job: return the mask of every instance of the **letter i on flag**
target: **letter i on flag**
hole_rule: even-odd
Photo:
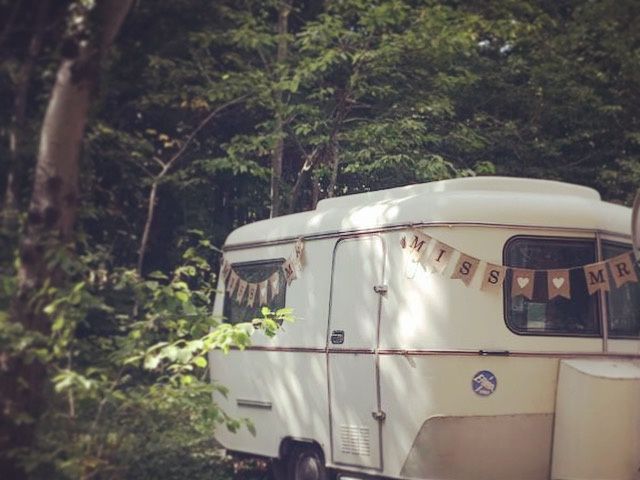
[[[436,241],[435,245],[427,259],[427,265],[431,266],[435,271],[441,274],[443,273],[451,258],[455,250],[451,247],[441,242]]]

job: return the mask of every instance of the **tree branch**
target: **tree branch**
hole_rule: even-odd
[[[149,196],[147,211],[147,215],[138,252],[137,272],[141,276],[149,240],[151,227],[154,219],[158,193],[158,186],[163,179],[173,168],[187,150],[198,134],[207,124],[223,111],[231,106],[239,103],[248,97],[248,93],[223,104],[208,114],[196,127],[187,138],[178,151],[165,163],[157,157],[152,158],[161,165],[161,170],[153,179]]]

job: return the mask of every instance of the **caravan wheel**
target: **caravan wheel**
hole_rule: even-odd
[[[328,479],[322,454],[317,448],[311,445],[299,445],[294,448],[289,457],[288,467],[288,480],[326,480]]]

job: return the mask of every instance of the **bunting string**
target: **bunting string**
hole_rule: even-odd
[[[225,285],[225,290],[228,297],[233,299],[239,304],[251,307],[258,306],[265,306],[279,294],[280,290],[280,279],[282,274],[288,286],[298,277],[304,267],[305,259],[305,246],[301,237],[296,242],[292,253],[284,263],[272,274],[265,280],[261,282],[251,282],[242,278],[240,274],[235,271],[231,263],[224,256],[221,271],[221,275]]]
[[[449,265],[454,265],[449,276],[452,280],[459,280],[468,288],[479,274],[480,276],[480,290],[491,293],[500,292],[505,282],[510,282],[510,295],[514,297],[521,296],[530,300],[536,298],[552,300],[557,297],[571,299],[571,272],[579,271],[584,279],[588,293],[592,295],[598,292],[608,292],[615,288],[619,288],[629,283],[637,283],[636,263],[632,249],[608,260],[562,269],[527,269],[495,264],[469,255],[418,230],[413,230],[400,238],[400,246],[411,263],[416,264],[420,263],[442,276]],[[296,241],[292,253],[274,273],[261,282],[251,282],[243,278],[234,269],[231,263],[224,258],[221,273],[227,295],[238,303],[250,307],[266,305],[279,294],[281,277],[290,285],[297,279],[304,267],[305,261],[305,247],[302,237]],[[533,291],[541,285],[546,286],[546,297],[544,291]],[[536,275],[540,280],[540,275],[544,276],[543,283],[536,283]]]
[[[563,269],[528,269],[497,265],[471,256],[418,230],[413,230],[408,234],[401,237],[400,245],[410,261],[416,264],[420,262],[439,274],[443,274],[450,263],[457,258],[449,278],[460,281],[466,286],[470,286],[477,274],[481,274],[480,290],[494,293],[499,291],[509,277],[511,297],[522,296],[527,299],[540,298],[553,299],[557,297],[571,298],[571,271],[581,271],[585,281],[588,293],[592,295],[598,292],[609,292],[612,288],[619,288],[628,283],[635,283],[639,282],[635,267],[636,263],[631,248],[629,251],[607,260]],[[534,292],[536,274],[546,276],[546,298],[543,292]]]

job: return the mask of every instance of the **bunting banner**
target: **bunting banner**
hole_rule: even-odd
[[[291,285],[292,282],[297,278],[296,271],[295,262],[290,259],[285,261],[282,267],[287,285]]]
[[[608,264],[610,268],[616,287],[619,288],[629,282],[638,282],[638,278],[634,267],[634,263],[632,259],[632,254],[628,252],[608,260]]]
[[[499,291],[501,287],[504,282],[506,272],[506,268],[502,266],[489,263],[487,263],[483,276],[481,286],[481,290],[493,293]]]
[[[268,281],[270,289],[271,294],[270,296],[270,300],[272,300],[279,294],[280,284],[279,286],[280,280],[280,275],[278,271],[276,271],[269,277]]]
[[[252,307],[254,306],[257,292],[258,288],[258,284],[252,283],[248,285],[247,296],[247,303],[246,301],[247,306]]]
[[[547,270],[547,285],[548,299],[550,300],[559,296],[571,300],[569,270],[567,269]]]
[[[588,291],[590,295],[598,291],[602,291],[605,292],[610,290],[609,280],[607,272],[606,261],[596,263],[584,266],[584,273]]]
[[[512,279],[511,296],[514,297],[521,295],[528,299],[533,299],[533,294],[535,278],[535,270],[513,268],[512,270]]]
[[[268,280],[266,280],[258,284],[259,294],[259,306],[263,306],[268,304]]]
[[[269,301],[276,297],[280,292],[280,282],[283,274],[287,285],[291,285],[292,282],[297,279],[304,267],[305,261],[305,246],[303,238],[298,238],[294,245],[293,251],[286,261],[273,273],[269,277],[258,282],[243,279],[230,262],[225,258],[222,259],[222,263],[220,276],[225,286],[224,290],[229,297],[234,299],[237,303],[251,307],[268,305]]]
[[[238,285],[236,300],[239,303],[241,303],[248,286],[248,282],[244,280],[240,279]]]
[[[475,278],[479,276],[479,287],[481,291],[494,294],[501,291],[505,284],[509,287],[511,297],[521,296],[530,300],[551,300],[559,297],[572,299],[572,281],[578,274],[583,276],[589,294],[605,293],[630,283],[639,283],[635,258],[630,250],[615,257],[595,263],[556,269],[528,269],[495,264],[467,254],[417,229],[412,229],[401,236],[400,245],[404,252],[409,266],[407,273],[408,278],[413,278],[416,269],[420,267],[441,275],[448,271],[447,277],[460,281],[469,288]],[[281,278],[290,286],[299,276],[306,262],[306,251],[303,239],[299,237],[294,244],[292,253],[274,273],[257,283],[242,278],[227,259],[223,258],[221,273],[227,295],[239,303],[252,307],[266,305],[280,293]]]
[[[304,263],[304,243],[302,238],[299,238],[294,245],[294,249],[295,265],[298,270],[302,270]]]
[[[440,274],[442,274],[446,268],[454,252],[453,248],[441,242],[436,241],[435,245],[427,259],[427,263],[432,269]]]
[[[222,270],[222,278],[225,282],[231,272],[231,264],[225,260],[223,263]]]
[[[416,229],[413,229],[400,237],[400,245],[413,266],[408,269],[407,278],[414,278],[416,266],[420,264],[433,272],[443,275],[449,266],[453,265],[448,278],[461,280],[465,286],[470,286],[476,276],[481,272],[480,291],[493,293],[501,291],[505,282],[509,282],[511,297],[521,296],[528,299],[550,300],[559,297],[571,299],[571,271],[579,271],[584,277],[589,294],[600,292],[609,292],[613,287],[619,288],[628,283],[636,283],[640,281],[636,269],[636,262],[632,250],[600,262],[560,269],[530,269],[505,266],[478,259]]]
[[[410,234],[408,242],[405,240],[410,253],[411,258],[415,263],[419,262],[423,254],[424,254],[431,239],[428,235],[416,230],[412,230]]]
[[[234,271],[230,271],[229,279],[226,286],[226,290],[230,297],[232,296],[239,281],[239,277]]]
[[[459,279],[467,286],[469,286],[473,279],[480,263],[480,260],[460,252],[460,256],[452,273],[451,278],[454,279]]]

